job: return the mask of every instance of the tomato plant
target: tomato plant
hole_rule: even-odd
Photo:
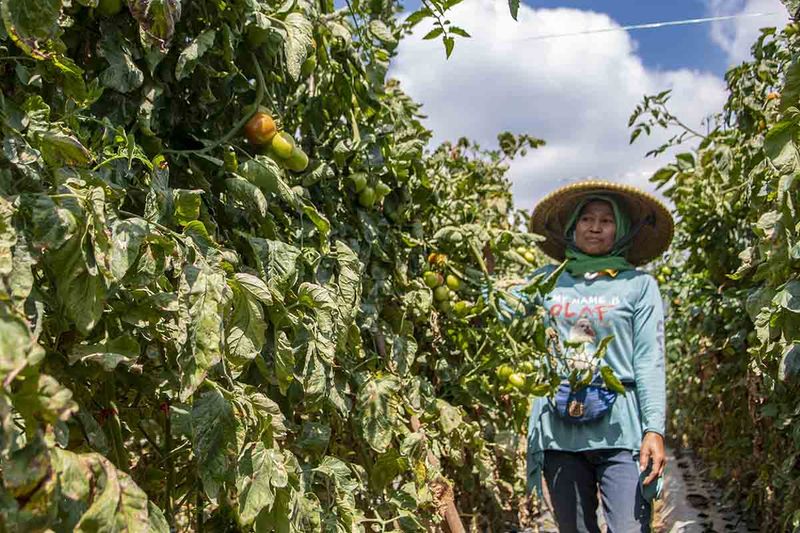
[[[669,261],[656,268],[669,309],[667,326],[668,384],[672,412],[669,430],[674,443],[685,443],[697,450],[709,466],[710,473],[749,510],[765,530],[794,530],[800,527],[800,487],[795,469],[800,456],[800,431],[797,423],[800,364],[799,280],[800,246],[797,184],[800,77],[798,25],[792,22],[784,30],[765,29],[752,47],[753,59],[729,70],[726,76],[729,94],[723,112],[712,119],[707,134],[691,130],[667,109],[668,92],[646,97],[631,119],[633,138],[655,126],[678,128],[672,141],[650,152],[656,154],[692,138],[699,143],[697,149],[677,154],[675,161],[656,172],[652,179],[672,202],[680,222]]]
[[[403,32],[394,2],[353,3],[353,10],[335,10],[332,2],[272,4],[248,1],[128,0],[126,8],[95,17],[92,1],[2,0],[0,40],[0,426],[0,530],[297,531],[429,530],[440,523],[443,488],[453,486],[456,505],[476,518],[474,527],[501,529],[514,517],[524,490],[518,450],[527,410],[526,394],[516,389],[497,390],[492,373],[497,366],[539,362],[545,336],[537,313],[504,323],[499,316],[515,299],[497,280],[519,278],[529,269],[512,250],[533,245],[535,237],[518,231],[526,216],[512,209],[506,163],[542,142],[526,135],[500,134],[498,149],[484,150],[464,139],[426,151],[431,134],[420,123],[419,107],[385,73]],[[460,280],[458,314],[438,312],[422,274],[434,267],[440,277],[451,270]],[[271,124],[247,128],[262,106],[275,112],[283,130],[264,146]],[[548,280],[530,281],[529,290],[546,292]],[[267,135],[247,143],[252,128]]]

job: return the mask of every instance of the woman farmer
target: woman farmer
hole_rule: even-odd
[[[597,523],[598,487],[609,532],[650,531],[651,500],[658,490],[665,463],[665,374],[663,336],[664,320],[662,302],[655,278],[634,268],[661,256],[673,237],[673,222],[669,211],[653,197],[632,187],[601,181],[587,181],[560,188],[543,199],[534,210],[530,229],[546,238],[539,247],[555,260],[566,261],[565,270],[560,274],[554,290],[543,298],[548,324],[558,333],[557,348],[563,353],[580,345],[579,354],[590,355],[603,339],[612,336],[600,364],[610,367],[625,389],[625,395],[609,391],[598,376],[591,387],[582,389],[563,384],[554,398],[537,398],[532,405],[528,436],[528,487],[540,490],[542,474],[546,480],[555,517],[560,532],[600,531]],[[542,270],[552,272],[557,267],[549,265]],[[572,360],[580,368],[588,363]]]

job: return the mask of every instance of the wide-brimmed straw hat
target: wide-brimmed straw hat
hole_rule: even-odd
[[[651,195],[634,187],[600,180],[589,180],[564,186],[549,194],[538,203],[534,209],[530,224],[531,231],[546,238],[537,244],[549,256],[560,261],[564,260],[566,245],[565,235],[566,225],[580,202],[588,196],[601,195],[611,196],[618,200],[620,206],[629,216],[632,229],[637,230],[626,257],[629,262],[635,265],[642,265],[656,258],[666,251],[672,241],[674,230],[674,222],[669,210],[658,200]]]

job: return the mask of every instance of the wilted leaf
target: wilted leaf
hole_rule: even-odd
[[[217,497],[223,483],[232,478],[237,459],[237,447],[235,439],[238,424],[231,404],[216,388],[204,392],[195,399],[191,414],[193,431],[192,441],[205,494],[214,501]]]
[[[226,341],[229,355],[237,362],[249,361],[258,356],[265,342],[265,331],[266,327],[260,302],[247,290],[238,283],[233,282],[233,311],[227,323],[227,330]]]
[[[18,317],[6,315],[0,311],[0,384],[8,386],[15,376],[29,364],[36,364],[44,356],[44,352],[38,345],[33,338],[26,324]]]
[[[306,60],[308,48],[312,46],[313,38],[312,40],[313,26],[304,15],[294,12],[288,15],[284,21],[286,29],[287,35],[284,45],[287,69],[291,77],[296,81],[299,79],[303,62]]]
[[[141,28],[154,44],[158,45],[162,50],[166,49],[174,33],[176,23],[181,19],[181,0],[128,0],[128,4],[131,14],[137,21]]]
[[[210,49],[214,46],[216,35],[215,30],[210,29],[204,31],[189,44],[181,53],[178,59],[175,71],[175,77],[179,81],[191,75],[198,62],[205,54]]]
[[[395,44],[397,41],[391,31],[385,23],[378,19],[373,19],[368,26],[369,30],[373,37],[387,44]]]
[[[294,367],[295,363],[294,352],[285,332],[281,331],[276,335],[274,352],[275,356],[275,373],[281,393],[285,395],[289,386],[294,379]]]
[[[137,66],[132,55],[133,44],[126,40],[120,28],[104,22],[101,26],[102,37],[99,44],[99,54],[108,61],[109,67],[100,75],[100,81],[104,86],[122,93],[129,93],[141,87],[144,81],[144,74]]]
[[[222,356],[223,324],[224,305],[227,299],[227,287],[224,276],[221,272],[212,270],[208,265],[186,265],[181,280],[179,293],[181,300],[181,307],[186,323],[188,339],[178,360],[181,370],[181,398],[185,399],[192,395],[205,378],[209,369],[220,361]]]
[[[250,212],[254,212],[258,217],[263,219],[267,215],[268,204],[266,199],[260,189],[246,179],[239,177],[234,177],[225,180],[226,188],[235,201],[239,203],[243,206]]]
[[[261,511],[268,511],[274,503],[276,488],[286,487],[288,480],[288,475],[281,452],[273,448],[267,449],[262,443],[258,442],[245,449],[238,461],[236,483],[239,494],[239,510],[242,520],[245,525],[252,523]]]
[[[436,399],[436,405],[439,415],[438,421],[444,434],[449,434],[460,426],[463,420],[460,410],[442,399]]]
[[[77,516],[71,513],[66,524],[70,530],[78,532],[94,532],[108,529],[118,531],[168,533],[168,527],[161,511],[149,501],[146,494],[127,474],[116,469],[112,463],[97,453],[77,454],[64,450],[56,450],[55,462],[62,473],[62,492],[65,498],[62,504],[84,512]]]
[[[111,271],[113,278],[118,281],[122,279],[134,263],[139,255],[141,245],[149,232],[148,224],[145,220],[137,218],[120,221],[112,225]]]
[[[776,124],[767,132],[764,141],[764,149],[767,155],[774,165],[779,169],[787,171],[797,168],[799,156],[797,149],[796,142],[799,130],[797,125],[793,121],[787,120]]]
[[[4,0],[0,4],[0,10],[6,31],[15,43],[26,53],[37,58],[47,57],[47,52],[51,47],[51,41],[59,36],[61,32],[58,22],[61,12],[61,0]]]
[[[800,281],[792,280],[787,283],[783,289],[774,296],[773,300],[776,304],[793,313],[800,313]]]
[[[37,419],[53,425],[58,421],[67,421],[79,408],[72,398],[72,391],[63,386],[54,378],[45,374],[40,374],[36,379],[29,379],[24,382],[20,391],[14,398],[14,405],[23,415],[30,419]]]
[[[792,343],[786,347],[781,357],[779,368],[778,376],[780,380],[784,381],[797,376],[800,371],[800,345]]]
[[[44,158],[50,165],[55,166],[67,165],[70,166],[83,166],[89,163],[91,155],[87,148],[76,138],[72,135],[56,131],[50,131],[40,134],[39,143],[40,150]]]
[[[395,395],[399,390],[399,382],[392,375],[380,378],[374,377],[366,382],[358,393],[357,402],[357,409],[359,413],[361,434],[373,450],[380,453],[384,453],[391,443],[392,437],[392,420],[394,416],[393,402],[395,401]]]
[[[79,235],[72,238],[58,250],[47,255],[45,259],[57,280],[56,293],[66,314],[76,325],[79,331],[85,335],[89,333],[97,323],[102,315],[106,296],[106,288],[105,281],[99,273],[92,274],[87,267],[83,246],[83,242]]]
[[[103,369],[110,372],[120,363],[132,364],[138,357],[140,353],[140,348],[139,344],[134,337],[126,334],[100,343],[76,346],[69,356],[70,365],[80,361],[91,361],[96,362],[102,365]]]

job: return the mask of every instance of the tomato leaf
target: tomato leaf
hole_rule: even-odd
[[[105,282],[98,273],[92,274],[89,270],[94,264],[93,256],[86,253],[90,245],[83,242],[79,235],[72,238],[58,250],[49,254],[46,259],[50,269],[59,272],[60,283],[56,288],[56,293],[66,315],[73,321],[80,332],[86,335],[95,327],[103,312],[107,292]]]
[[[174,189],[173,193],[175,213],[175,219],[181,226],[187,226],[190,222],[195,221],[199,218],[200,214],[201,198],[202,190],[194,190]]]
[[[122,93],[129,93],[141,87],[144,81],[144,74],[135,63],[131,51],[135,49],[134,44],[127,40],[120,28],[109,23],[102,23],[101,28],[102,36],[99,46],[98,53],[108,61],[109,67],[103,71],[100,77],[100,81],[104,86]]]
[[[267,216],[268,203],[264,195],[260,189],[246,179],[239,177],[225,179],[225,186],[232,198],[248,213],[254,213],[257,219],[262,219]]]
[[[70,365],[80,361],[84,362],[91,361],[101,364],[104,370],[110,372],[120,363],[131,364],[140,356],[140,347],[135,338],[130,335],[125,335],[94,344],[80,345],[74,348],[69,357]]]
[[[423,35],[423,40],[430,40],[434,39],[438,37],[443,34],[443,29],[440,27],[436,27],[428,32],[424,37]]]
[[[625,387],[609,366],[602,366],[600,369],[600,373],[602,378],[605,385],[608,389],[621,394],[625,395],[626,391]]]
[[[518,12],[520,4],[520,0],[508,0],[509,10],[512,17],[515,21],[518,19]]]
[[[356,407],[360,414],[360,426],[361,434],[373,450],[379,453],[386,452],[392,440],[392,427],[393,411],[392,404],[394,396],[399,390],[399,382],[393,375],[384,377],[373,377],[364,384],[358,394]]]
[[[144,220],[140,218],[134,218],[126,220],[119,221],[113,225],[112,229],[111,246],[111,272],[114,279],[118,281],[123,278],[136,261],[139,255],[142,244],[149,233],[148,223]]]
[[[216,37],[216,31],[212,29],[204,31],[193,40],[181,53],[178,59],[175,69],[175,78],[179,81],[191,75],[197,64],[201,59],[214,45]]]
[[[216,499],[224,483],[233,479],[233,474],[238,455],[235,437],[238,425],[232,405],[217,389],[203,391],[194,401],[191,414],[193,432],[192,439],[193,451],[197,458],[199,474],[205,494],[212,499]]]
[[[275,501],[276,489],[284,487],[288,484],[288,475],[283,456],[280,451],[272,448],[266,448],[261,441],[250,445],[244,450],[237,462],[237,474],[236,485],[239,495],[239,511],[243,525],[250,525],[262,511],[270,511]]]
[[[313,40],[312,38],[313,26],[304,15],[294,12],[288,15],[284,21],[287,36],[284,42],[284,47],[286,58],[286,64],[288,72],[292,79],[296,81],[300,78],[302,66],[307,57],[307,50],[312,44]]]
[[[226,332],[226,343],[229,355],[236,362],[242,362],[251,360],[258,356],[264,344],[266,326],[261,305],[255,297],[237,281],[229,281],[233,289],[233,310],[227,321]]]
[[[62,8],[61,0],[4,0],[0,5],[0,9],[5,29],[14,42],[26,53],[37,58],[43,58],[48,55],[47,50],[52,48],[52,41],[58,38],[62,31],[58,23]]]
[[[185,331],[186,341],[178,357],[178,362],[181,372],[181,397],[184,401],[195,392],[205,378],[210,368],[221,360],[224,322],[222,318],[230,290],[225,283],[224,275],[204,263],[185,265],[179,287],[181,324]]]
[[[385,23],[378,19],[375,19],[369,22],[368,28],[371,35],[375,38],[387,44],[396,44],[397,40],[391,31]]]
[[[787,346],[783,352],[780,362],[778,376],[781,381],[786,381],[797,376],[800,372],[800,345],[793,343]]]
[[[175,32],[175,26],[181,17],[181,0],[128,0],[128,4],[131,14],[137,21],[150,42],[162,50],[166,50]]]

